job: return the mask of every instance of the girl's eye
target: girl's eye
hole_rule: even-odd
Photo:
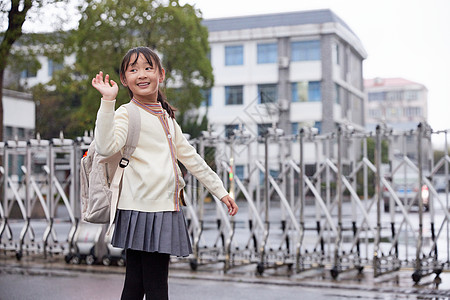
[[[146,70],[152,70],[154,68],[150,67],[146,67]]]

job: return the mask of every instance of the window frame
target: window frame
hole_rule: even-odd
[[[225,46],[225,66],[234,66],[243,65],[244,63],[244,46],[242,45],[229,45]]]
[[[243,105],[244,101],[243,100],[244,95],[243,94],[243,85],[233,85],[231,86],[225,86],[225,104],[226,106],[235,105]],[[236,98],[237,100],[235,104],[233,101],[233,103],[229,101],[231,99],[229,98],[236,94]],[[240,92],[237,90],[240,89]],[[240,98],[239,96],[240,93]]]
[[[291,61],[295,62],[302,61],[316,61],[321,60],[321,40],[307,40],[305,41],[295,41],[291,42]]]
[[[257,64],[266,64],[277,63],[278,57],[278,44],[276,43],[258,43],[257,46]],[[274,47],[274,49],[270,48]],[[271,52],[274,51],[274,53]]]

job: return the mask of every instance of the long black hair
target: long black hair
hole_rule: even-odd
[[[127,68],[130,63],[132,57],[135,55],[135,60],[132,64],[136,63],[141,53],[144,56],[149,64],[153,67],[153,63],[155,63],[158,71],[162,74],[162,64],[160,59],[158,55],[154,51],[147,47],[137,47],[129,50],[125,55],[122,60],[120,71],[120,77],[122,81],[125,79],[125,72]],[[175,118],[175,113],[176,109],[168,103],[166,97],[159,87],[158,92],[157,101],[161,103],[161,105],[167,112],[171,118]],[[127,86],[128,92],[131,98],[133,98],[133,94],[131,90]]]

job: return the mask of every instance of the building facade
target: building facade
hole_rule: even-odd
[[[365,80],[365,87],[367,95],[366,128],[369,131],[374,131],[377,125],[385,126],[394,133],[389,139],[389,153],[391,164],[391,169],[398,169],[398,165],[405,165],[406,170],[397,173],[407,173],[416,176],[415,172],[404,164],[404,154],[409,159],[417,163],[419,154],[417,137],[412,133],[417,128],[419,123],[427,123],[428,106],[428,92],[426,87],[419,83],[402,78],[376,78]],[[432,144],[425,144],[422,140],[422,151],[425,155],[422,159],[426,166],[429,162],[425,154],[429,152],[429,148]]]
[[[350,125],[363,131],[365,123],[363,71],[362,67],[366,54],[361,42],[345,22],[330,10],[320,10],[204,20],[203,24],[208,28],[211,51],[211,60],[216,84],[208,94],[208,104],[202,107],[214,129],[227,135],[230,130],[242,125],[255,134],[260,134],[263,129],[274,124],[284,130],[285,134],[296,134],[301,126],[312,126],[318,128],[320,133],[335,131],[337,124]]]
[[[367,105],[366,128],[369,130],[373,130],[377,124],[384,124],[396,130],[406,130],[415,129],[420,122],[427,122],[428,108],[428,92],[426,87],[421,84],[401,78],[375,78],[365,80],[365,88],[367,95]]]
[[[4,129],[3,136],[5,141],[10,140],[27,140],[34,137],[35,131],[35,104],[31,94],[14,91],[3,89],[3,109],[4,113],[3,117]]]

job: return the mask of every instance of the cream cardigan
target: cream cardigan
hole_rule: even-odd
[[[155,113],[151,113],[140,107],[141,125],[141,130],[137,147],[131,157],[129,165],[125,168],[118,208],[125,210],[133,210],[146,212],[173,211],[181,210],[178,198],[179,192],[184,186],[180,171],[173,159],[172,151],[183,165],[215,196],[220,199],[228,194],[218,176],[197,153],[195,149],[185,138],[180,127],[175,120],[174,126],[170,126],[170,130],[174,129],[175,133],[170,134],[167,122],[172,122],[160,106],[154,109]],[[97,116],[95,131],[96,150],[100,155],[109,156],[122,149],[125,144],[128,130],[128,112],[123,106],[114,111],[115,101],[106,101],[102,99]],[[164,114],[167,121],[162,122]],[[171,138],[174,146],[170,146]]]

